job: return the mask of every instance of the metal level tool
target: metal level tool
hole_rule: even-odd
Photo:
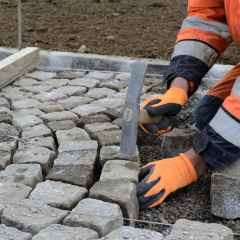
[[[137,156],[137,143],[136,145],[137,139],[138,125],[140,110],[140,97],[142,92],[144,77],[147,69],[147,65],[143,62],[135,62],[131,64],[131,74],[128,86],[128,90],[125,104],[123,112],[122,123],[122,132],[119,157],[122,159],[132,160],[136,160]]]

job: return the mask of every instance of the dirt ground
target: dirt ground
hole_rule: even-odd
[[[23,38],[24,46],[38,46],[47,49],[55,49],[63,51],[77,51],[82,45],[86,45],[88,52],[93,53],[128,56],[154,58],[161,57],[167,59],[170,57],[175,40],[176,34],[186,13],[187,4],[187,0],[170,0],[166,1],[162,0],[63,0],[43,0],[39,1],[29,0],[23,0]],[[16,11],[17,13],[16,1],[6,0],[0,0],[0,45],[16,47]],[[239,52],[236,47],[231,47],[226,53],[221,61],[227,63],[236,64],[238,61]]]

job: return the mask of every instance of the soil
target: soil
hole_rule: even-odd
[[[39,1],[29,0],[22,0],[23,4],[23,46],[37,46],[47,49],[66,51],[78,51],[82,44],[86,46],[88,52],[101,54],[116,55],[140,57],[169,59],[175,41],[175,37],[183,19],[186,14],[187,4],[187,0],[170,0],[166,1],[162,0],[63,0],[43,0]],[[0,46],[16,47],[17,31],[17,8],[16,1],[6,0],[0,0]],[[238,61],[239,52],[236,47],[231,46],[221,60],[222,62],[227,63],[236,64]]]

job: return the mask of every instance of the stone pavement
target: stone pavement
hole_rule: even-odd
[[[138,180],[139,163],[126,161],[118,158],[119,147],[121,134],[121,112],[125,99],[127,83],[129,75],[125,73],[91,71],[57,72],[47,72],[36,70],[22,77],[9,86],[4,88],[0,93],[0,215],[1,219],[0,230],[0,240],[14,240],[48,240],[53,239],[66,240],[109,239],[113,240],[134,239],[163,239],[162,235],[156,232],[124,226],[123,218],[138,218],[138,205],[136,197],[136,184]],[[156,82],[161,82],[162,79],[146,78],[144,88],[143,97],[154,92]],[[166,139],[171,145],[176,140],[170,135]],[[216,237],[210,239],[223,239]]]

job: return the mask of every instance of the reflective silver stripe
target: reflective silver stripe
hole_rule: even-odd
[[[230,40],[231,39],[229,31],[227,25],[223,23],[215,21],[210,21],[204,20],[198,17],[192,16],[188,17],[183,21],[182,28],[180,29],[193,28],[191,27],[198,28],[201,30],[203,30],[214,33],[220,36],[226,40]]]
[[[185,40],[187,41],[181,41],[176,44],[173,52],[172,57],[173,58],[177,56],[184,55],[188,55],[197,58],[206,64],[210,67],[215,63],[218,57],[218,53],[212,48],[208,46],[208,45],[198,41]]]
[[[231,94],[235,96],[240,96],[240,77],[238,77],[235,82],[233,87],[232,92]]]
[[[221,136],[229,142],[236,146],[240,148],[240,123],[235,120],[220,108],[220,109],[211,121],[209,125]]]

